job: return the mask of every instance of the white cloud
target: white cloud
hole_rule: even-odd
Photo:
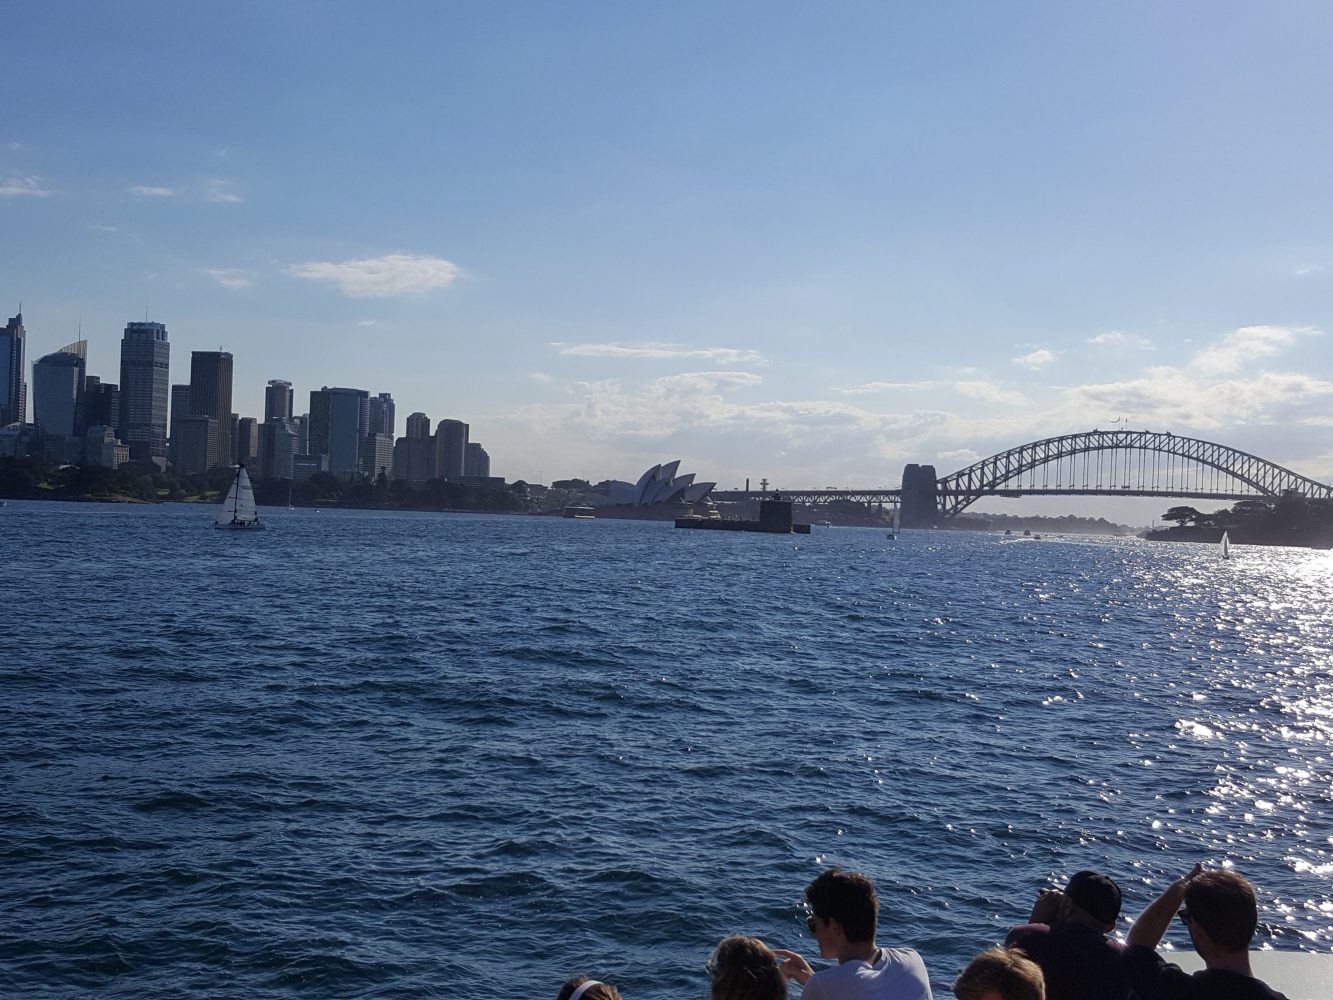
[[[103,232],[119,232],[119,227],[107,225],[95,224],[89,224],[88,228],[94,231]]]
[[[39,177],[29,175],[22,177],[0,179],[0,197],[50,197],[54,192],[43,187]]]
[[[1100,346],[1146,350],[1154,349],[1152,342],[1147,338],[1137,334],[1127,333],[1120,331],[1108,331],[1088,338],[1086,342],[1093,345]]]
[[[335,283],[346,296],[353,298],[378,298],[414,295],[451,285],[462,271],[450,261],[425,255],[392,254],[383,257],[334,262],[310,262],[290,265],[286,272],[300,278]]]
[[[978,461],[983,457],[981,453],[969,448],[962,448],[939,451],[936,455],[936,462],[943,464],[947,469],[954,470],[964,468]]]
[[[1007,405],[1022,405],[1030,402],[1022,392],[1007,389],[985,380],[954,381],[952,388],[961,395],[984,402]]]
[[[200,268],[201,273],[205,274],[212,278],[225,288],[236,290],[248,288],[254,286],[253,272],[233,269]]]
[[[1299,328],[1265,325],[1240,328],[1216,344],[1199,351],[1190,362],[1190,367],[1203,374],[1214,375],[1228,374],[1239,371],[1249,362],[1275,354],[1295,341],[1297,337],[1318,335],[1318,331],[1308,327]]]
[[[6,147],[10,150],[16,152],[26,151],[30,148],[19,142],[15,141],[11,141],[6,144]]]
[[[175,189],[170,187],[162,186],[139,185],[130,188],[128,192],[138,197],[174,197],[177,193]]]
[[[220,179],[210,179],[206,184],[205,197],[209,202],[227,204],[241,203],[244,199],[235,192],[233,183],[229,181]]]
[[[531,372],[528,377],[533,381],[543,385],[553,384],[554,380],[552,376],[543,372]]]
[[[1011,359],[1014,363],[1035,370],[1045,367],[1053,363],[1056,359],[1056,354],[1046,348],[1039,348],[1025,355]]]
[[[832,391],[845,395],[868,394],[896,390],[923,390],[933,388],[941,384],[937,381],[930,380],[917,382],[870,382],[844,388],[834,387]]]
[[[724,347],[694,347],[687,345],[648,342],[636,344],[618,343],[599,343],[569,344],[557,342],[551,345],[564,355],[626,359],[694,359],[726,364],[754,362],[762,361],[762,356],[756,351]]]

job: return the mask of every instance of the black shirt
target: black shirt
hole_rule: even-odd
[[[1131,983],[1142,1000],[1288,1000],[1284,995],[1273,990],[1256,978],[1225,970],[1204,970],[1191,975],[1160,957],[1155,950],[1141,946],[1128,946],[1124,952],[1124,961]]]

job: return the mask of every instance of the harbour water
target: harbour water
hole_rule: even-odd
[[[817,528],[810,537],[684,532],[662,523],[266,509],[267,533],[214,532],[207,507],[10,503],[0,514],[0,734],[0,992],[9,997],[551,997],[568,974],[594,972],[637,1000],[706,996],[703,962],[719,937],[742,931],[814,957],[798,904],[803,885],[824,866],[839,863],[874,875],[883,900],[880,941],[920,950],[940,996],[964,960],[1024,919],[1039,889],[1081,867],[1101,868],[1122,882],[1128,915],[1196,861],[1236,864],[1261,890],[1260,948],[1333,951],[1333,552],[1236,546],[1226,563],[1212,547],[1073,537],[1011,542],[994,535]]]

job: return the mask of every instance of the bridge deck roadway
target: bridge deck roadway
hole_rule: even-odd
[[[1154,497],[1170,499],[1231,500],[1254,499],[1263,496],[1255,492],[1212,492],[1192,490],[1165,490],[1146,488],[1108,487],[1042,487],[1044,488],[1000,489],[988,491],[987,495],[1009,498],[1032,496],[1083,496]],[[716,501],[731,502],[754,501],[771,498],[778,493],[785,499],[804,504],[826,503],[832,500],[845,500],[862,503],[897,503],[901,501],[901,489],[883,490],[826,489],[822,490],[783,490],[766,492],[712,490],[708,497]],[[968,491],[943,489],[937,492],[937,497],[970,495]]]

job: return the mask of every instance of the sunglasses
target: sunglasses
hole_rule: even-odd
[[[826,919],[824,918],[820,918],[812,914],[806,918],[806,925],[808,930],[811,934],[815,934],[815,921],[819,919]]]

